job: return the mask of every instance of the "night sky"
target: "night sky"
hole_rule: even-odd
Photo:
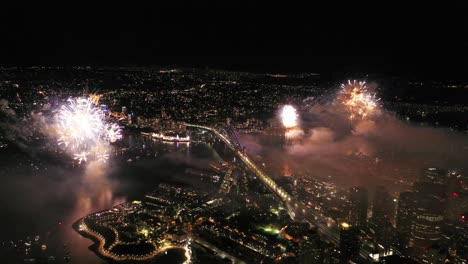
[[[365,72],[447,79],[468,79],[468,25],[465,8],[460,5],[444,6],[419,6],[379,4],[357,6],[349,4],[345,7],[338,3],[325,7],[316,5],[300,6],[285,3],[276,6],[229,4],[224,3],[213,6],[136,6],[118,5],[98,6],[92,5],[30,6],[2,8],[0,31],[2,38],[0,57],[0,64],[8,66],[45,65],[140,65],[206,67],[253,71],[292,72],[310,71],[325,72]]]

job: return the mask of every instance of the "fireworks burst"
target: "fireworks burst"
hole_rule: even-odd
[[[97,153],[96,155],[96,159],[101,162],[106,162],[109,158],[109,154],[106,152],[102,153]]]
[[[69,145],[72,149],[76,149],[87,141],[96,141],[98,138],[101,131],[104,126],[103,121],[103,115],[101,111],[93,105],[89,99],[79,98],[75,100],[68,99],[69,104],[61,107],[58,118],[59,124],[59,135],[60,133],[59,143],[64,144],[67,148]]]
[[[103,94],[90,94],[89,97],[92,102],[96,105],[100,105],[99,104],[100,99],[103,97]]]
[[[87,161],[87,157],[89,153],[82,151],[84,152],[74,154],[74,159],[78,161],[78,164],[82,164],[80,163],[85,162]]]
[[[94,155],[94,158],[99,161],[104,163],[105,162],[108,160],[110,155],[108,153],[108,145],[106,144],[97,144],[96,146],[91,149],[91,151]]]
[[[286,128],[292,128],[297,126],[298,124],[297,120],[298,118],[297,112],[295,108],[291,105],[286,105],[282,108],[280,116],[282,121],[283,126]]]
[[[116,124],[114,123],[112,124],[108,124],[106,127],[106,131],[105,135],[106,137],[109,142],[114,142],[122,138],[120,127]]]
[[[350,114],[349,118],[353,119],[358,117],[363,119],[374,114],[378,109],[378,101],[381,99],[376,99],[375,94],[371,93],[366,85],[365,81],[356,82],[358,81],[350,81],[349,79],[348,83],[341,85],[341,90],[339,94],[338,99],[346,108]]]
[[[67,105],[63,105],[60,109],[57,119],[57,131],[59,135],[58,143],[63,146],[74,154],[74,158],[78,163],[87,162],[89,155],[101,161],[106,161],[110,155],[107,152],[109,142],[114,142],[122,138],[120,127],[116,124],[110,124],[106,123],[104,113],[94,104],[90,98],[70,98]]]

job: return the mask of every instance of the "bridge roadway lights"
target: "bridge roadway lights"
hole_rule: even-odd
[[[260,176],[261,179],[271,188],[283,199],[287,200],[288,202],[291,201],[291,197],[284,192],[283,189],[279,188],[273,180],[272,180],[262,172],[242,153],[238,150],[236,152],[246,164],[250,165],[250,169],[251,169]],[[216,135],[221,138],[224,142],[234,150],[234,148],[231,142],[223,135],[214,129],[209,127],[184,123],[185,126],[189,126],[194,127],[205,129],[211,131]]]

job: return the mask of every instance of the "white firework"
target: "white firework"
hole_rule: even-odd
[[[97,153],[96,155],[96,159],[101,162],[106,162],[109,158],[109,154],[107,153]]]
[[[80,164],[87,161],[90,156],[99,161],[105,162],[109,158],[108,149],[109,142],[114,142],[122,138],[120,127],[116,124],[110,124],[106,123],[103,112],[93,104],[92,100],[88,98],[71,98],[67,100],[68,104],[61,107],[57,118],[57,131],[59,135],[58,143],[74,154],[74,159]]]
[[[59,132],[60,136],[59,143],[65,145],[65,147],[70,147],[75,150],[80,148],[84,144],[92,143],[93,142],[98,141],[104,127],[103,114],[101,110],[95,107],[90,99],[83,98],[71,99],[66,100],[70,103],[61,107],[58,118]]]
[[[298,118],[297,112],[295,108],[291,105],[284,105],[281,111],[280,117],[281,116],[282,123],[285,128],[289,128],[296,127],[298,124],[297,120]]]
[[[87,157],[89,153],[88,153],[84,151],[76,154],[74,154],[74,159],[77,160],[78,164],[81,164],[83,162],[87,162]]]
[[[106,139],[110,142],[114,142],[122,138],[120,127],[117,124],[113,123],[112,124],[108,124],[106,127],[106,131],[105,135]]]
[[[94,158],[99,161],[102,162],[106,162],[109,158],[109,144],[106,142],[102,142],[102,143],[95,145],[91,150],[91,151],[94,155]]]

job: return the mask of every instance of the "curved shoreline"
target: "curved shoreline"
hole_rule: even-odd
[[[140,255],[133,254],[131,255],[118,255],[112,252],[112,248],[117,245],[122,244],[130,244],[128,243],[119,243],[114,240],[109,249],[103,248],[107,241],[106,241],[105,237],[88,227],[84,221],[85,217],[75,222],[72,227],[75,231],[84,237],[88,238],[94,242],[94,244],[90,246],[90,249],[100,257],[106,260],[111,261],[125,262],[128,261],[142,261],[142,262],[151,260],[155,258],[159,255],[171,249],[180,249],[185,250],[183,246],[169,245],[159,248],[153,242],[152,244],[155,248],[150,254]],[[117,240],[118,238],[118,233],[114,230],[110,229],[115,233]]]

